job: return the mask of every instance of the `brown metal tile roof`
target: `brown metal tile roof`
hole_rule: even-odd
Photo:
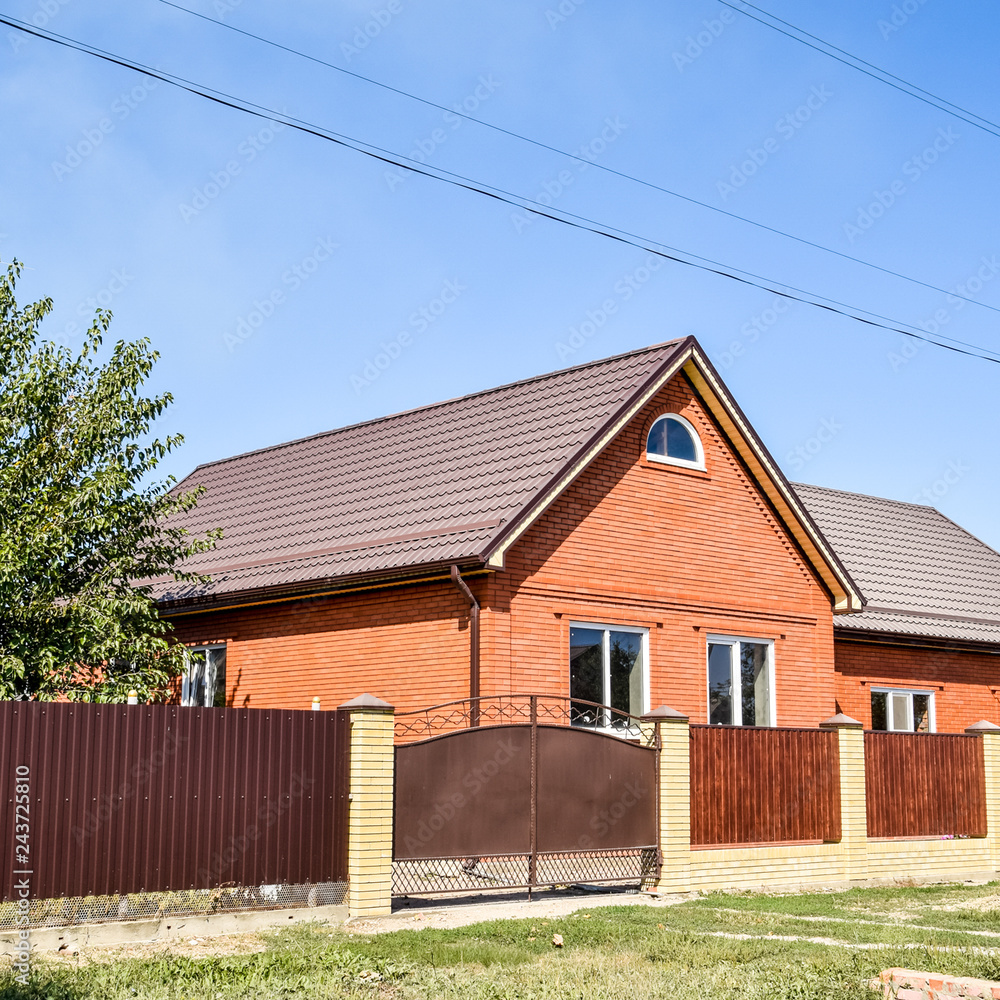
[[[986,642],[1000,642],[1000,554],[931,507],[803,484],[792,485],[869,602],[864,612],[838,617],[836,627]]]
[[[176,521],[196,534],[221,526],[225,537],[215,550],[189,560],[188,569],[213,577],[207,586],[160,582],[153,592],[163,602],[210,598],[264,588],[292,588],[309,582],[405,570],[427,565],[475,560],[645,384],[688,347],[689,340],[678,340],[200,466],[177,487],[182,491],[202,484],[207,491],[195,509]]]

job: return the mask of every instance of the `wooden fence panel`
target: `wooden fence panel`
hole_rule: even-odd
[[[841,836],[839,771],[839,747],[836,731],[816,730],[691,725],[691,845],[706,846],[813,841],[838,841]]]
[[[866,807],[868,836],[888,838],[941,837],[983,837],[987,835],[985,790],[985,772],[981,738],[969,735],[884,732],[865,732]]]
[[[349,717],[345,712],[0,702],[0,801],[7,803],[0,815],[0,838],[7,862],[0,871],[0,900],[16,899],[18,879],[29,878],[32,898],[119,894],[242,885],[347,881],[347,802],[349,775]]]

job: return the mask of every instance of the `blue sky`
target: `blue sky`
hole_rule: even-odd
[[[1000,366],[924,343],[512,208],[455,186],[397,170],[351,149],[247,115],[90,56],[0,26],[0,258],[25,262],[18,299],[55,298],[46,334],[74,347],[98,303],[112,308],[114,338],[149,337],[162,355],[152,386],[176,397],[160,428],[187,438],[165,469],[180,478],[196,464],[688,334],[697,336],[789,478],[933,505],[999,549],[997,409]],[[928,332],[1000,353],[1000,233],[997,188],[1000,137],[887,86],[712,0],[602,4],[594,0],[519,0],[491,5],[413,0],[271,3],[254,0],[183,0],[201,19],[158,0],[88,3],[78,0],[0,0],[1,12],[173,75],[479,182],[672,248]],[[806,5],[770,0],[766,11],[990,122],[1000,122],[1000,10],[980,0],[957,5],[934,0]],[[498,127],[492,129],[236,33],[233,26]],[[651,184],[924,283],[905,280],[656,190]],[[592,165],[504,134],[499,128],[574,154]]]

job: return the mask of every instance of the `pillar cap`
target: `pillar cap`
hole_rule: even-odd
[[[863,723],[843,713],[839,713],[819,723],[820,728],[832,729],[849,728],[863,729]]]
[[[390,712],[394,712],[394,706],[383,700],[369,693],[365,693],[338,706],[340,710],[364,710]]]
[[[983,719],[976,722],[965,729],[965,733],[976,735],[986,732],[996,732],[1000,731],[1000,726],[997,725],[987,720]]]
[[[652,711],[641,716],[641,721],[658,722],[689,722],[689,716],[679,712],[666,705],[662,705]]]

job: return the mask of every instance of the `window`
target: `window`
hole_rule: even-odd
[[[182,684],[182,705],[190,707],[224,707],[226,703],[226,645],[194,647],[188,650],[188,669]]]
[[[644,714],[648,701],[648,677],[646,666],[648,631],[644,629],[588,624],[573,624],[570,630],[570,675],[571,719],[573,724],[603,727],[627,728],[626,720],[580,702],[595,702],[635,716]]]
[[[872,730],[915,732],[935,732],[934,701],[933,692],[928,691],[889,689],[882,688],[871,690],[872,722]]]
[[[648,434],[646,451],[647,457],[650,461],[679,466],[705,470],[704,455],[700,439],[692,424],[679,414],[667,414],[658,418],[653,424]]]
[[[708,711],[710,724],[756,726],[771,726],[775,724],[773,664],[773,641],[715,636],[710,636],[708,642]]]

